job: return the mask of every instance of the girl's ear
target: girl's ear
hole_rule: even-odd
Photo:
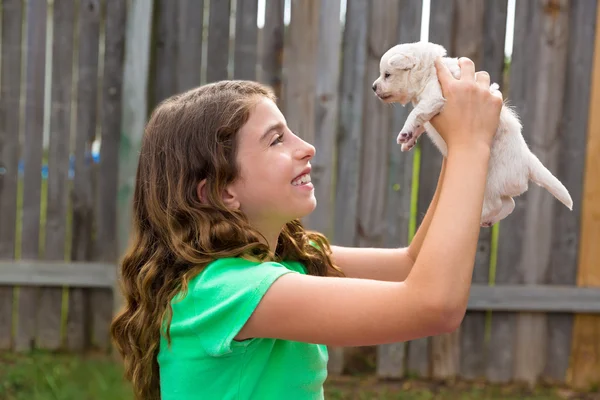
[[[224,204],[231,209],[239,209],[240,205],[239,201],[235,195],[234,191],[228,187],[223,190],[221,198]],[[208,198],[205,178],[198,183],[197,188],[197,194],[199,201],[203,204],[208,204]]]
[[[206,179],[203,179],[198,183],[197,188],[197,196],[199,200],[202,204],[208,204],[206,190]]]
[[[222,200],[227,207],[231,209],[236,210],[240,209],[240,204],[239,200],[236,195],[235,191],[232,187],[228,187],[223,190],[222,195],[222,197],[221,195]]]

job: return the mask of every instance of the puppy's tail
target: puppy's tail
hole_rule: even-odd
[[[529,176],[532,181],[548,190],[551,194],[572,211],[573,201],[568,191],[562,183],[549,171],[533,153],[530,153],[530,159]]]

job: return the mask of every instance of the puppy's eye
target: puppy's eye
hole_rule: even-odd
[[[392,75],[391,74],[387,72],[384,74],[384,78],[388,78]]]

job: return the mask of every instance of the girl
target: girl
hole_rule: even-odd
[[[326,346],[361,346],[403,341],[454,331],[459,326],[466,309],[474,261],[491,142],[498,123],[503,97],[489,93],[489,74],[475,71],[471,60],[461,59],[461,80],[454,79],[444,65],[435,63],[447,105],[432,122],[449,147],[440,175],[438,187],[425,218],[409,247],[396,250],[332,247],[321,234],[306,231],[299,221],[317,206],[309,176],[315,149],[290,131],[270,89],[252,81],[224,81],[210,84],[167,99],[154,111],[146,127],[139,158],[134,199],[133,241],[122,263],[121,278],[126,305],[113,322],[111,331],[138,399],[322,399],[327,359]]]

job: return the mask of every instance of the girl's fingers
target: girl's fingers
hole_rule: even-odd
[[[462,57],[458,60],[461,71],[461,80],[475,80],[475,67],[473,61],[466,57]]]
[[[450,82],[456,79],[452,75],[450,71],[447,67],[442,61],[442,57],[438,57],[435,61],[435,66],[437,71],[438,79],[441,85],[443,93],[445,89]]]
[[[475,74],[475,79],[478,84],[482,87],[486,89],[490,88],[490,78],[489,74],[485,71],[480,71]]]

